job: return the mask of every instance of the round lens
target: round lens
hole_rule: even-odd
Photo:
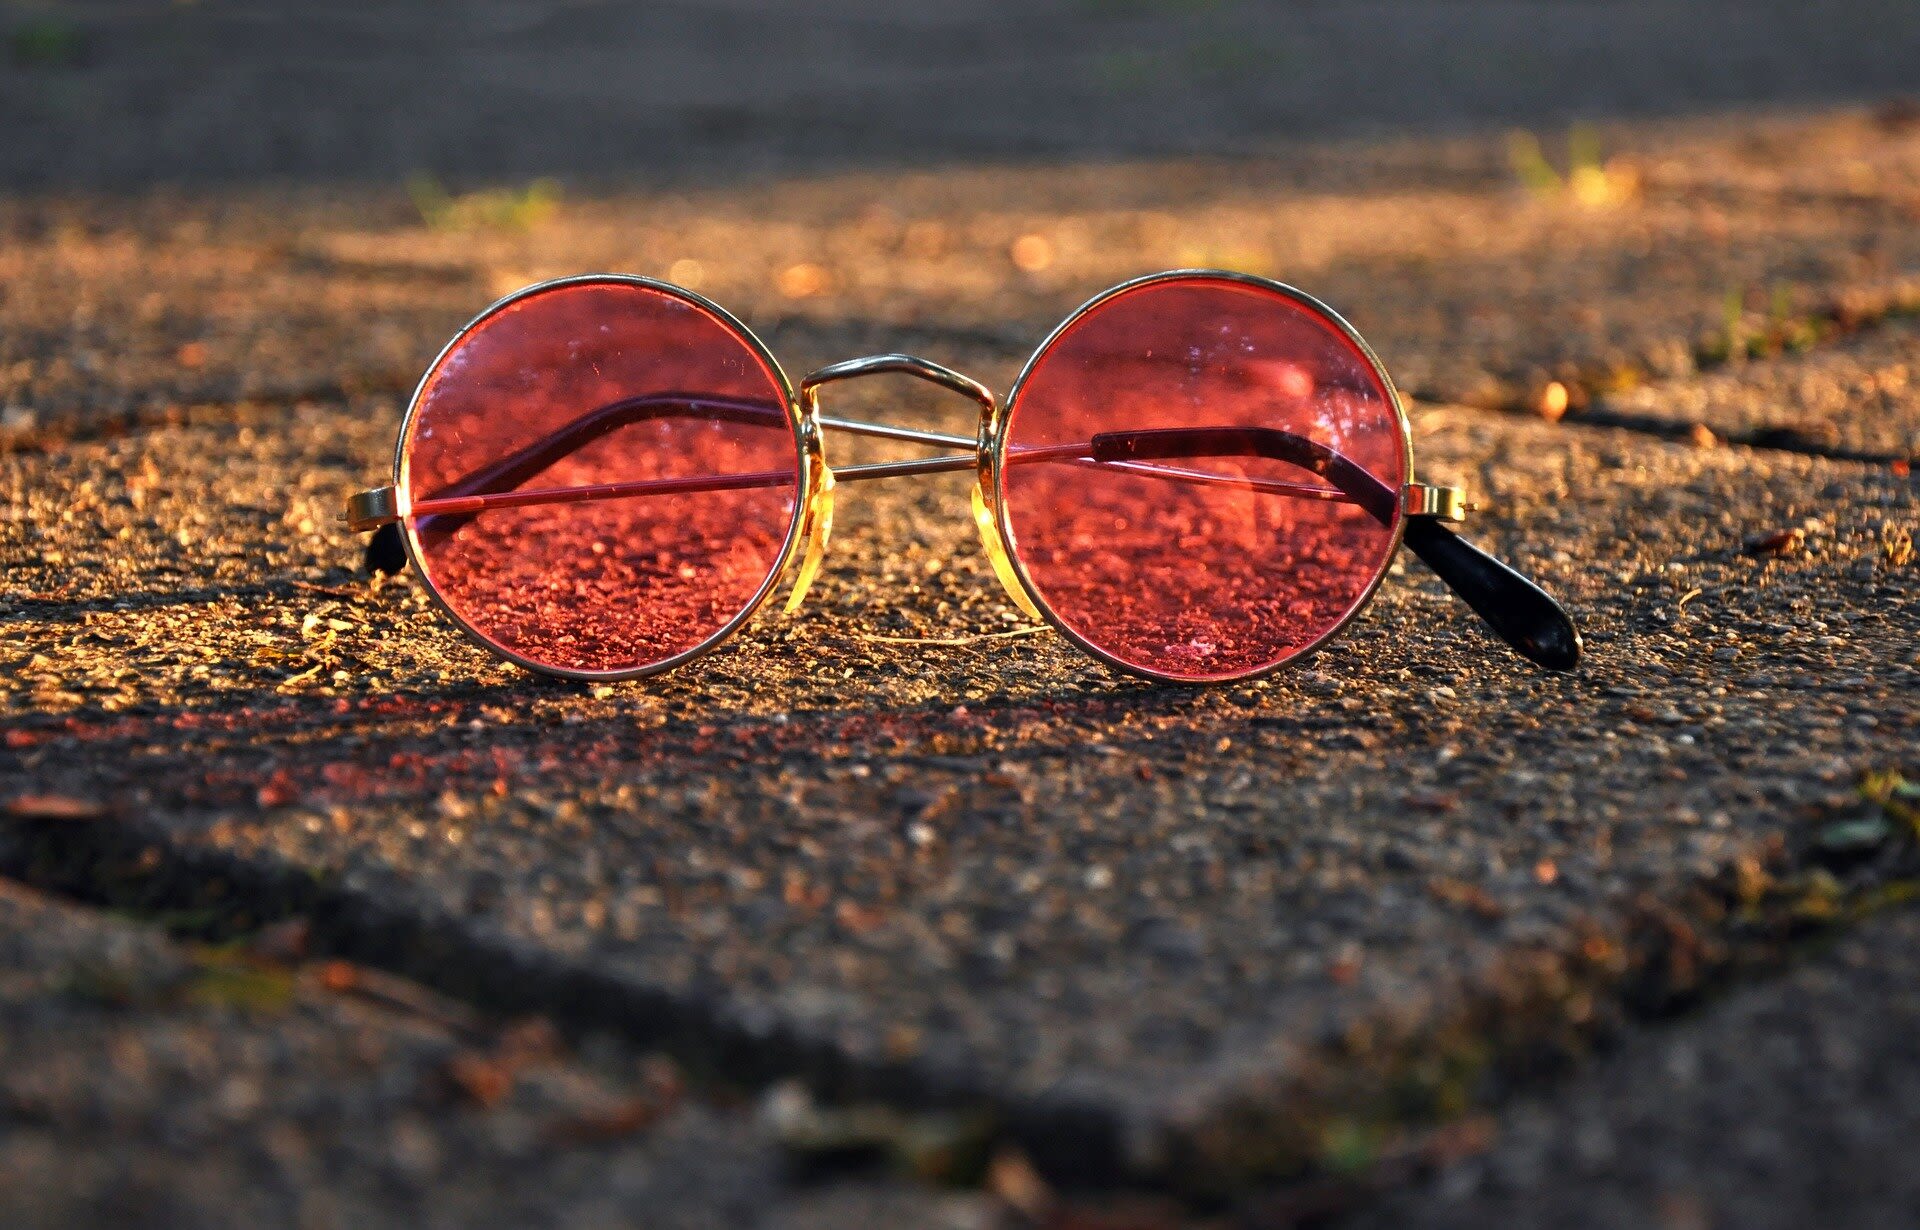
[[[415,557],[448,611],[482,641],[534,668],[575,676],[643,672],[700,648],[742,620],[772,586],[794,528],[801,475],[799,448],[781,376],[740,328],[709,307],[667,289],[620,279],[595,279],[535,289],[499,305],[468,329],[437,361],[418,394],[403,442],[400,488]]]
[[[1069,633],[1093,651],[1125,667],[1158,677],[1213,682],[1261,673],[1310,648],[1345,622],[1377,585],[1399,540],[1399,492],[1412,468],[1406,430],[1379,365],[1332,314],[1271,284],[1195,273],[1145,282],[1103,297],[1055,336],[1030,365],[1011,398],[1000,466],[1001,509],[1018,564],[1042,603]]]

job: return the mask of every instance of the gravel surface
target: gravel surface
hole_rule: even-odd
[[[1909,1149],[1920,1097],[1920,1071],[1911,1042],[1920,1020],[1920,919],[1907,910],[1864,926],[1777,982],[1743,991],[1689,1020],[1662,1031],[1634,1035],[1594,1070],[1545,1099],[1529,1099],[1500,1115],[1490,1151],[1445,1170],[1431,1186],[1411,1190],[1347,1224],[1357,1227],[1661,1227],[1665,1230],[1717,1230],[1722,1227],[1907,1227],[1920,1217],[1920,1196]]]
[[[1697,379],[1656,382],[1605,398],[1592,416],[1693,434],[1701,427],[1723,439],[1815,452],[1895,459],[1920,458],[1920,323],[1896,318],[1858,338],[1800,357],[1730,366]]]

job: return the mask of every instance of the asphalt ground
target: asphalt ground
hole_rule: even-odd
[[[337,181],[12,194],[0,208],[0,367],[4,405],[3,870],[81,905],[10,895],[10,1045],[61,1079],[7,1087],[10,1199],[55,1224],[129,1207],[214,1225],[235,1209],[355,1219],[752,1222],[1292,1221],[1379,1209],[1437,1221],[1494,1208],[1545,1222],[1581,1189],[1593,1224],[1793,1224],[1803,1208],[1899,1223],[1901,1134],[1853,1129],[1839,1183],[1731,1159],[1708,1124],[1737,1120],[1818,1134],[1787,1038],[1856,1049],[1864,1103],[1896,1097],[1913,1066],[1894,1029],[1849,1033],[1834,1004],[1899,999],[1897,921],[1841,939],[1841,989],[1799,994],[1835,962],[1807,952],[1902,896],[1917,868],[1899,772],[1918,778],[1915,689],[1920,131],[1898,106],[1806,116],[1610,124],[1582,179],[1550,185],[1499,135],[1323,140],[1229,158],[1100,155],[1057,165],[920,166],[464,199],[424,212],[397,187]],[[1034,341],[1084,297],[1127,275],[1178,264],[1226,264],[1295,281],[1351,317],[1411,393],[1420,471],[1481,500],[1469,534],[1554,589],[1583,622],[1589,659],[1566,678],[1529,669],[1408,559],[1353,631],[1299,671],[1224,691],[1158,688],[1116,676],[1021,622],[978,556],[958,479],[848,489],[826,573],[797,617],[762,616],[730,647],[667,679],[595,689],[541,682],[486,659],[439,621],[411,579],[368,580],[335,520],[344,494],[380,481],[406,391],[442,339],[493,296],[535,278],[599,267],[675,277],[741,311],[794,372],[860,353],[907,348],[1006,387]],[[1754,1055],[1741,1079],[1706,1066],[1660,1136],[1627,1089],[1678,1046]],[[965,431],[971,411],[920,388],[850,385],[833,408]],[[158,971],[155,987],[102,997],[85,975],[102,944]],[[491,1109],[445,1093],[450,1056],[512,1071]],[[1596,1122],[1628,1143],[1552,1190]],[[621,1114],[631,1129],[584,1147],[541,1126]],[[233,1054],[247,1098],[209,1080],[204,1049]],[[500,1048],[545,1036],[531,1079]],[[297,1106],[321,1160],[284,1144]],[[339,961],[392,993],[370,1009]],[[668,1071],[684,1094],[641,1124]],[[181,1036],[181,1060],[139,1058]],[[496,1196],[499,1165],[530,1177]]]
[[[1912,1173],[1880,1145],[1913,1113],[1912,1067],[1897,1058],[1910,1044],[1915,1008],[1913,962],[1916,917],[1906,910],[1862,926],[1776,982],[1745,990],[1696,1018],[1633,1042],[1552,1098],[1532,1100],[1503,1115],[1499,1142],[1487,1155],[1453,1163],[1411,1198],[1394,1198],[1352,1224],[1391,1226],[1657,1226],[1685,1228],[1723,1226],[1906,1226],[1915,1201]]]
[[[827,1226],[891,1221],[898,1205],[920,1226],[987,1225],[981,1197],[904,1195],[882,1181],[852,1191],[822,1185],[792,1192],[793,1169],[778,1139],[777,1099],[690,1097],[680,1071],[664,1057],[636,1053],[606,1034],[568,1040],[543,1019],[493,1019],[406,981],[342,962],[308,958],[302,924],[291,923],[235,943],[180,942],[153,924],[88,911],[11,884],[0,890],[0,1011],[8,1057],[0,1086],[8,1127],[0,1146],[10,1226],[621,1226],[635,1223],[664,1227]]]

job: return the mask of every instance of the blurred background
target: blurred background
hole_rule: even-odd
[[[459,182],[550,174],[583,183],[660,182],[851,164],[934,166],[964,160],[1247,152],[1302,138],[1826,104],[1920,90],[1920,5],[1904,0],[961,0],[919,4],[858,0],[416,0],[412,2],[257,0],[4,0],[0,13],[7,54],[0,80],[0,181],[13,188],[249,179],[386,181],[424,173]]]

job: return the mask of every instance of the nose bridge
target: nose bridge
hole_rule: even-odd
[[[818,388],[827,384],[868,375],[897,374],[908,375],[970,397],[990,416],[995,406],[994,394],[985,385],[953,369],[917,356],[891,353],[853,359],[825,366],[808,373],[800,383],[800,396],[803,411],[811,417],[818,412]]]
[[[979,406],[978,427],[974,439],[976,480],[971,497],[975,524],[985,553],[1011,600],[1033,620],[1042,617],[1022,586],[1001,539],[1001,529],[992,499],[991,452],[997,418],[997,399],[987,386],[951,368],[917,356],[891,353],[851,359],[808,372],[799,385],[800,410],[807,437],[817,450],[823,424],[856,434],[907,440],[926,445],[953,447],[963,444],[962,438],[914,429],[839,420],[823,420],[819,412],[819,389],[828,384],[858,377],[886,374],[907,375],[972,398]],[[959,456],[914,463],[886,463],[855,467],[845,472],[848,478],[874,478],[951,469]],[[824,521],[819,535],[809,534],[808,564],[789,601],[789,610],[797,607],[815,571],[825,544]],[[832,479],[821,458],[830,494]],[[831,519],[830,501],[824,515]]]

